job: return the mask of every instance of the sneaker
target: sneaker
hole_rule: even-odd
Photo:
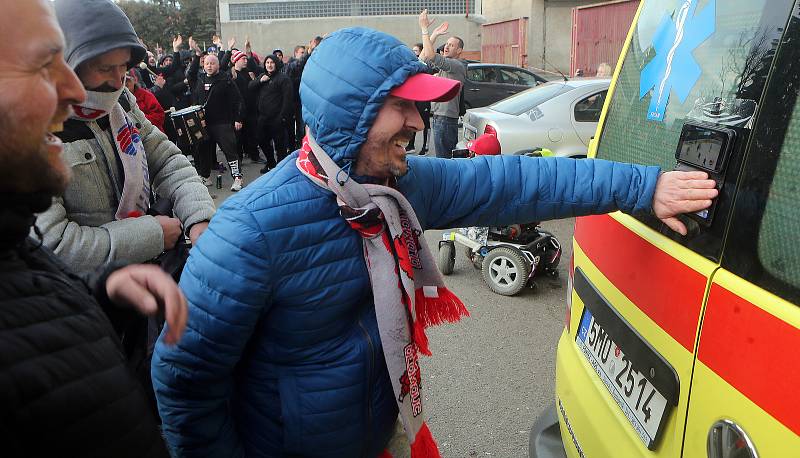
[[[243,185],[242,177],[238,176],[234,178],[234,180],[232,185],[230,189],[234,192],[237,192],[241,190]]]
[[[267,173],[271,170],[269,166],[267,165],[265,165],[261,170],[260,168],[260,173],[263,174]]]
[[[201,177],[202,181],[205,186],[210,187],[214,185],[213,180],[209,177]]]
[[[427,148],[423,148],[418,154],[419,155],[423,155],[421,156],[427,155],[425,154],[429,151],[428,150]]]

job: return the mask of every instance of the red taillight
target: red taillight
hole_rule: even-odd
[[[492,135],[499,138],[497,135],[497,133],[496,129],[492,126],[488,124],[487,124],[484,129],[484,130],[483,134],[488,135]]]
[[[568,282],[566,302],[566,306],[565,327],[568,333],[570,332],[571,311],[572,297],[573,288],[574,268],[574,254],[570,260],[570,268],[568,274]]]

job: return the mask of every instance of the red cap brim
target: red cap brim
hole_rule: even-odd
[[[390,93],[390,95],[402,98],[408,100],[423,102],[443,102],[451,100],[459,94],[461,85],[459,81],[441,77],[434,76],[426,73],[418,73],[410,77],[401,85],[394,88]]]

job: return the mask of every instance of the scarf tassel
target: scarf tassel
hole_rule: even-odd
[[[411,445],[411,458],[441,458],[437,445],[427,425],[427,423],[423,422],[422,426],[416,434],[414,441]]]
[[[425,329],[431,326],[436,326],[446,322],[453,323],[459,321],[462,317],[469,316],[469,312],[461,300],[445,287],[436,287],[436,294],[425,294],[425,288],[418,288],[415,292],[415,303],[414,340],[421,354],[431,356]]]

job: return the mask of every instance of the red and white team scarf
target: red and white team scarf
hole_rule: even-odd
[[[411,458],[440,458],[437,446],[424,420],[418,354],[431,355],[425,330],[429,326],[456,321],[469,314],[463,303],[444,286],[443,278],[425,241],[421,240],[423,231],[409,202],[396,190],[386,186],[358,183],[348,177],[316,143],[309,134],[305,139],[296,163],[298,167],[311,181],[336,195],[341,215],[363,238],[364,254],[371,281],[378,326],[386,363],[403,425],[411,446]]]
[[[146,214],[150,203],[150,183],[147,159],[140,133],[118,102],[117,102],[124,87],[119,91],[107,93],[103,92],[87,91],[87,100],[81,106],[73,105],[73,111],[72,118],[86,122],[93,122],[108,114],[110,126],[123,168],[124,176],[123,188],[115,216],[117,220]]]

